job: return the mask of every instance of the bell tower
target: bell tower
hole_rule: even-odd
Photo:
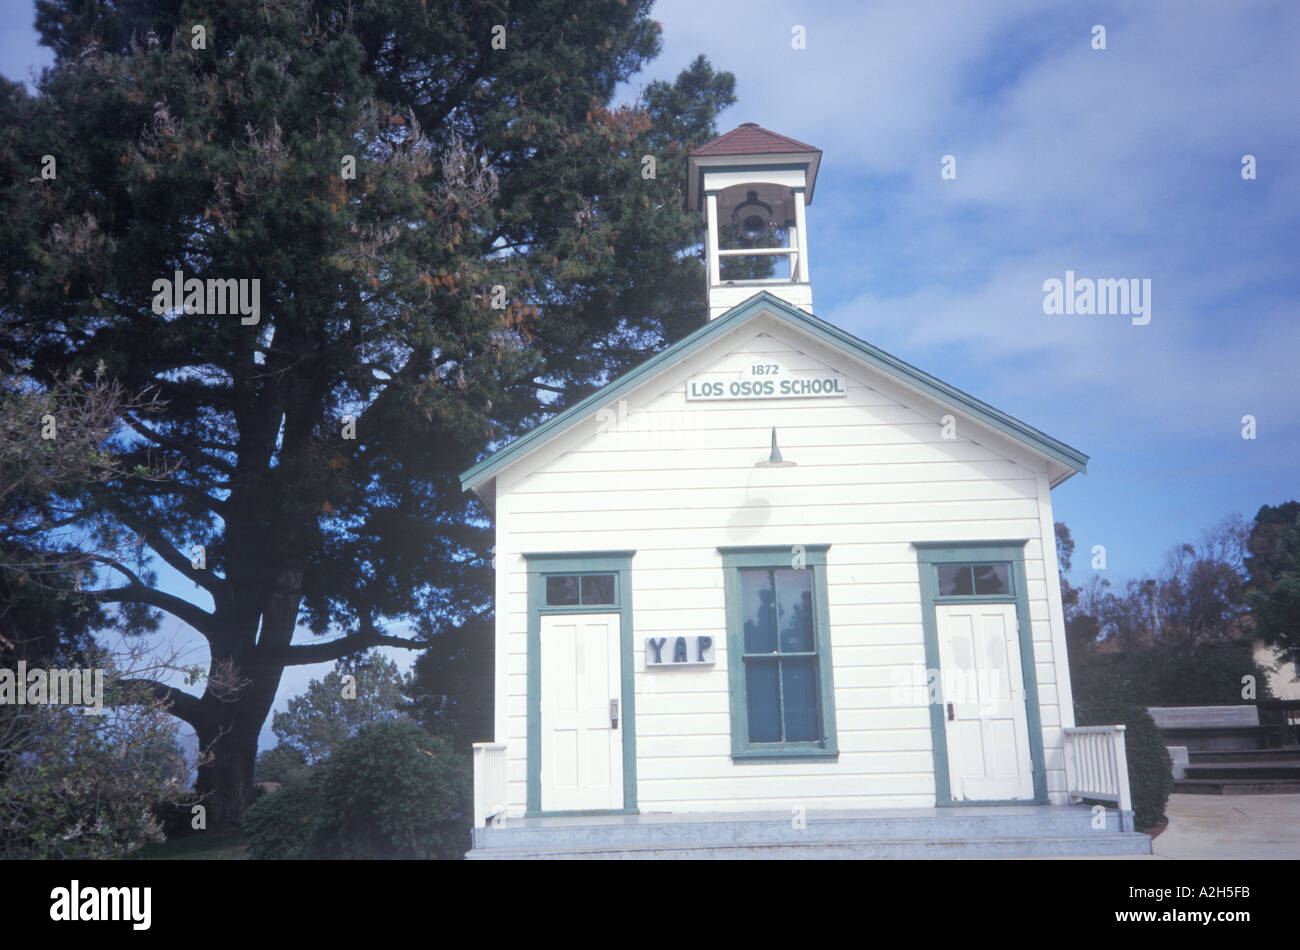
[[[750,123],[744,124],[692,151],[688,158],[688,203],[691,209],[705,214],[708,310],[711,321],[763,289],[811,314],[812,306],[805,207],[811,203],[822,151],[814,147]],[[748,276],[743,269],[764,258],[771,258],[773,276]]]

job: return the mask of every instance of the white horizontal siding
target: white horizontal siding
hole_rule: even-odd
[[[1025,538],[1034,668],[1039,678],[1050,789],[1063,785],[1057,658],[1064,646],[1051,609],[1057,570],[1043,558],[1055,548],[1044,526],[1045,464],[996,433],[959,419],[956,439],[943,439],[940,418],[948,410],[801,337],[798,345],[752,329],[719,342],[726,348],[691,358],[609,413],[562,434],[497,479],[498,740],[509,743],[511,811],[521,814],[525,801],[527,579],[523,552],[635,549],[632,565],[639,807],[644,811],[913,806],[934,803],[929,708],[896,687],[925,662],[915,541]],[[732,762],[721,544],[830,544],[827,575],[839,758],[836,762]],[[683,380],[696,374],[738,375],[760,355],[796,373],[838,372],[848,380],[847,398],[752,402],[687,402]],[[718,660],[712,668],[644,671],[646,636],[713,636]],[[757,469],[753,464],[767,456],[772,426],[791,468]]]
[[[676,453],[665,456],[671,460],[672,468],[586,469],[584,478],[576,479],[572,473],[542,473],[528,480],[529,491],[542,493],[579,490],[597,493],[608,490],[655,491],[672,489],[701,490],[719,487],[733,489],[765,474],[767,478],[758,485],[776,484],[781,470],[755,471],[753,462],[768,456],[768,440],[755,446],[751,453],[729,453],[707,462],[693,456]],[[1024,467],[1008,460],[968,461],[887,464],[865,461],[821,461],[815,466],[803,459],[797,483],[809,490],[866,488],[895,485],[925,485],[949,482],[988,482],[995,493],[1000,485],[1029,478]],[[609,452],[601,460],[613,466],[620,460]],[[985,497],[977,490],[973,490],[974,501]],[[651,452],[639,462],[655,461]],[[585,486],[582,490],[573,488],[579,482]]]
[[[630,487],[622,479],[581,491],[538,491],[522,493],[512,500],[512,510],[519,514],[567,512],[588,513],[625,510],[645,510],[648,493],[653,492],[654,500],[671,503],[673,507],[725,508],[734,506],[736,489],[732,487],[702,487],[691,483],[690,478],[680,478]],[[883,506],[907,503],[928,504],[979,501],[1019,501],[1036,504],[1036,485],[1032,478],[990,483],[986,480],[886,483],[868,481],[841,483],[836,488],[870,490],[871,500],[865,506]],[[764,495],[773,506],[799,505],[808,503],[809,485],[769,485]]]

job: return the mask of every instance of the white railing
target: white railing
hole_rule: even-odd
[[[507,806],[507,745],[495,743],[473,743],[473,754],[474,828],[482,828],[494,816],[505,811]]]
[[[732,257],[783,256],[787,257],[789,268],[789,277],[754,278],[744,282],[761,283],[793,283],[806,282],[799,269],[799,249],[796,245],[789,247],[745,248],[720,249],[717,253],[719,258]],[[727,281],[726,283],[742,283],[742,281]],[[719,275],[719,283],[723,282]]]
[[[1065,728],[1064,750],[1067,791],[1071,802],[1084,798],[1114,802],[1119,813],[1121,831],[1132,831],[1132,808],[1125,745],[1125,725],[1113,725]]]

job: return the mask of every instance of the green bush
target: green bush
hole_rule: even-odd
[[[243,823],[253,858],[372,859],[460,859],[470,847],[472,795],[469,763],[444,741],[407,722],[392,722],[369,727],[347,741],[303,781],[264,796],[246,812]]]
[[[1242,698],[1242,676],[1254,675],[1258,699],[1270,696],[1266,671],[1254,662],[1251,643],[1244,641],[1229,641],[1181,647],[1159,646],[1112,653],[1080,648],[1070,651],[1071,680],[1075,697],[1085,702],[1120,701],[1145,706],[1233,705],[1251,701]]]
[[[431,735],[412,723],[394,722],[369,727],[347,742],[327,760],[318,844],[320,857],[349,858],[461,858],[469,848],[472,819],[472,787],[469,765],[445,740]]]
[[[186,797],[187,771],[177,740],[175,720],[166,709],[118,683],[114,672],[104,683],[106,708],[119,701],[124,705],[98,716],[60,705],[0,703],[0,860],[117,859],[163,839],[163,826],[157,813]]]
[[[250,843],[250,856],[255,859],[295,859],[312,857],[319,825],[320,801],[319,776],[314,775],[308,779],[288,786],[259,798],[245,813],[242,820],[242,828]]]
[[[1173,787],[1172,764],[1162,734],[1145,708],[1136,704],[1113,700],[1092,702],[1076,702],[1075,707],[1076,724],[1080,726],[1122,724],[1126,726],[1125,735],[1126,753],[1135,824],[1139,827],[1150,827],[1161,820]]]
[[[254,779],[258,782],[277,782],[283,785],[291,785],[302,781],[310,774],[311,770],[302,751],[281,741],[277,746],[260,754],[256,761]]]

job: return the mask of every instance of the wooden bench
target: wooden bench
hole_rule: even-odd
[[[1148,712],[1165,737],[1167,745],[1187,747],[1191,752],[1210,751],[1246,750],[1279,747],[1281,737],[1277,725],[1261,725],[1257,707],[1253,705],[1234,706],[1158,707],[1149,707]]]
[[[1261,724],[1277,729],[1282,747],[1292,747],[1300,746],[1300,699],[1259,699],[1256,704],[1260,714]]]

